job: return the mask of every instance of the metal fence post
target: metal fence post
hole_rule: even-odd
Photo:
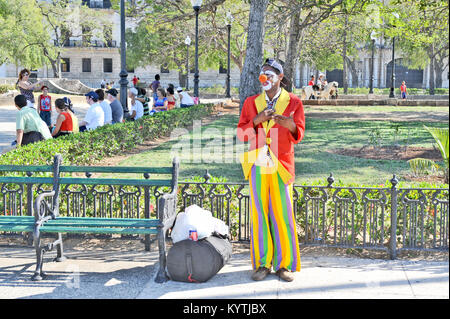
[[[390,181],[392,185],[391,190],[391,232],[390,236],[389,247],[390,259],[392,260],[396,259],[397,251],[396,252],[397,246],[396,248],[397,243],[396,243],[397,221],[397,209],[398,191],[397,187],[398,181],[395,174],[394,174],[392,179]]]
[[[144,215],[146,219],[150,219],[150,213],[151,215],[150,208],[150,190],[149,186],[144,186],[144,200],[145,204],[144,211]],[[151,235],[147,234],[144,237],[145,249],[146,251],[150,251],[151,245],[150,236]],[[144,173],[144,178],[147,179],[151,176],[147,173]]]

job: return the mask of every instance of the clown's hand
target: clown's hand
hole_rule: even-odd
[[[272,117],[276,124],[278,124],[288,129],[293,133],[296,133],[297,131],[296,125],[293,118],[295,111],[291,112],[289,117],[277,114],[274,114]]]
[[[253,119],[253,122],[255,127],[261,123],[269,120],[272,119],[272,114],[273,116],[274,110],[272,109],[266,109],[262,111]]]

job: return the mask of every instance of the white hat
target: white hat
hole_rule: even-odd
[[[136,96],[138,95],[138,92],[136,88],[131,88],[129,89],[130,93],[131,93]]]
[[[177,87],[176,91],[177,89],[177,92],[180,92],[184,90],[180,87]]]

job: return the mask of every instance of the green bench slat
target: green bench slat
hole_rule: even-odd
[[[114,167],[90,166],[86,167],[72,166],[60,166],[60,172],[79,172],[102,173],[134,173],[165,174],[172,174],[173,168],[171,167]]]
[[[80,233],[115,234],[157,234],[160,221],[157,219],[110,218],[70,217],[58,217],[57,219],[47,221],[39,230],[43,232]],[[33,216],[0,216],[0,231],[23,232],[33,231],[35,220]]]
[[[98,185],[113,185],[136,186],[172,186],[172,180],[166,180],[156,179],[152,180],[136,179],[123,179],[89,178],[61,178],[60,181],[61,184],[75,184]]]
[[[56,226],[50,226],[46,224],[40,228],[40,232],[53,233],[85,233],[108,234],[158,234],[158,229],[154,228],[146,228],[148,229],[140,228],[128,228],[96,227],[78,227]]]
[[[17,216],[11,215],[5,215],[7,216],[2,215],[1,217],[0,215],[0,223],[3,220],[33,220],[33,222],[35,218],[34,216],[18,215]]]
[[[87,218],[83,220],[67,220],[60,218],[56,218],[58,219],[46,221],[45,225],[54,226],[68,226],[72,227],[76,226],[89,227],[133,227],[137,228],[142,227],[158,227],[159,223],[159,220],[144,220],[124,221],[116,220],[118,221],[113,220],[113,221],[105,219],[106,220],[91,220]]]
[[[21,232],[32,232],[34,229],[34,224],[26,225],[16,225],[0,224],[0,231]]]
[[[9,172],[13,171],[18,172],[53,172],[53,166],[29,166],[9,165],[0,165],[0,172],[3,171]]]
[[[53,178],[45,177],[7,177],[3,176],[1,177],[0,178],[0,183],[6,183],[31,184],[53,184]]]
[[[29,220],[11,221],[0,221],[0,225],[30,225],[34,225],[35,222],[34,219],[33,220]]]

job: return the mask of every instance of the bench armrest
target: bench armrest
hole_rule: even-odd
[[[158,200],[158,218],[165,229],[172,227],[176,217],[176,212],[177,198],[176,189],[171,193],[166,193],[161,196]]]
[[[46,222],[46,221],[50,219],[54,219],[59,213],[59,205],[56,205],[56,207],[51,207],[45,199],[45,198],[55,196],[55,192],[54,190],[52,191],[47,191],[40,194],[36,199],[34,205],[34,212],[36,224],[39,224],[39,226]]]

